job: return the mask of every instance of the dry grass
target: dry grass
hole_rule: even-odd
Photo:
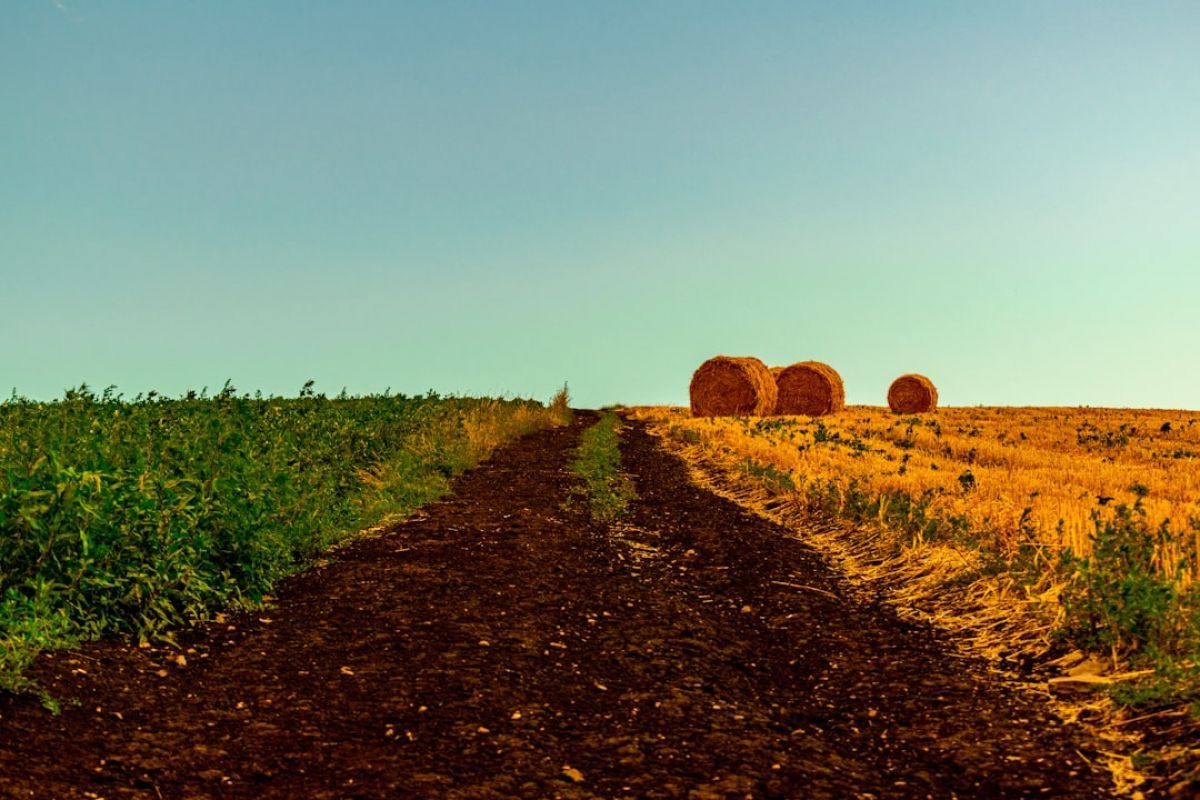
[[[1200,535],[1200,413],[1180,411],[1113,410],[1053,408],[952,408],[927,416],[899,418],[876,407],[851,407],[841,413],[816,420],[691,419],[665,410],[647,413],[718,448],[724,448],[789,475],[802,495],[810,489],[840,488],[844,497],[851,486],[871,497],[926,497],[925,515],[947,521],[959,520],[972,530],[990,532],[1003,552],[1033,540],[1052,554],[1067,547],[1081,556],[1090,552],[1096,519],[1112,520],[1118,506],[1140,502],[1149,528],[1166,526],[1177,534],[1163,543],[1156,559],[1165,572],[1183,562],[1185,582],[1197,576]],[[880,516],[889,511],[886,500]]]

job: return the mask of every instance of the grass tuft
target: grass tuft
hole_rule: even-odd
[[[555,424],[559,426],[570,424],[574,418],[573,412],[569,405],[570,397],[568,385],[564,382],[562,388],[555,393],[551,398],[547,406]]]

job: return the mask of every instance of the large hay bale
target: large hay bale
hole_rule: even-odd
[[[766,366],[758,358],[744,357],[716,356],[703,363],[694,373],[689,387],[691,411],[694,416],[764,416],[773,413],[776,401],[777,391],[775,382]]]
[[[786,367],[773,369],[778,391],[775,413],[782,415],[801,415],[814,417],[841,412],[845,405],[844,384],[838,372],[829,365],[815,361],[798,362]]]
[[[906,374],[896,379],[888,390],[888,404],[893,412],[907,414],[932,412],[937,409],[938,395],[936,387],[929,378],[918,374]]]

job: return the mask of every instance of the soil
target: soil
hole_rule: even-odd
[[[583,411],[572,426],[528,435],[456,481],[454,495],[376,538],[362,539],[331,554],[328,562],[286,581],[266,610],[200,626],[183,637],[177,650],[108,641],[40,657],[32,674],[65,705],[54,717],[29,696],[0,699],[0,798],[689,798],[1097,797],[1106,795],[1107,778],[1091,766],[1098,747],[1051,717],[1034,699],[1004,687],[978,663],[960,657],[935,631],[900,620],[884,606],[851,592],[824,560],[794,536],[689,483],[683,463],[662,451],[637,422],[624,431],[623,459],[640,496],[623,522],[607,527],[588,520],[568,464],[580,431],[596,417]]]

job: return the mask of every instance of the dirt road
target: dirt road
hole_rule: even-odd
[[[834,572],[812,551],[770,524],[688,483],[685,469],[636,425],[626,432],[622,455],[641,496],[627,520],[609,530],[567,504],[574,480],[566,465],[581,428],[595,417],[581,413],[575,426],[531,435],[457,481],[455,495],[379,538],[361,541],[336,553],[327,564],[286,582],[268,611],[230,619],[190,635],[179,652],[103,643],[40,660],[35,673],[57,696],[81,701],[53,718],[30,699],[0,699],[0,797],[291,798],[612,798],[1105,797],[1106,779],[1088,766],[1094,750],[1035,704],[998,686],[975,664],[954,656],[933,632],[900,621],[884,607],[852,599]]]

